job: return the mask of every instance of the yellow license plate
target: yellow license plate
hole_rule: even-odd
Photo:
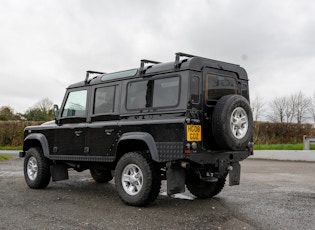
[[[187,137],[187,141],[201,141],[201,125],[187,125],[186,128]]]

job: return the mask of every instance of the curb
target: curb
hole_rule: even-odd
[[[0,154],[2,154],[12,156],[19,156],[19,152],[23,150],[0,150]]]
[[[313,150],[256,150],[258,151],[254,151],[254,155],[250,156],[249,159],[259,159],[274,160],[293,161],[300,161],[315,162],[315,151]]]

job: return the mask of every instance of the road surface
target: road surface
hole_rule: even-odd
[[[51,182],[45,190],[30,190],[25,183],[22,171],[23,160],[13,155],[11,160],[0,162],[0,229],[122,229],[278,229],[314,229],[315,223],[315,163],[305,162],[295,162],[248,159],[242,162],[241,186],[228,187],[227,183],[222,192],[216,198],[205,200],[195,199],[188,191],[174,199],[165,195],[165,184],[164,182],[158,199],[152,204],[144,208],[128,207],[119,200],[113,182],[106,184],[96,184],[87,171],[80,173],[70,171],[70,180],[57,182]]]

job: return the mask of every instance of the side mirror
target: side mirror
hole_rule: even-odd
[[[58,105],[55,104],[53,108],[53,111],[56,123],[58,123],[58,120],[57,120],[59,113],[59,109]]]

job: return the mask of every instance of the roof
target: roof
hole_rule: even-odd
[[[236,73],[240,79],[249,80],[245,69],[235,64],[219,61],[201,57],[180,53],[176,53],[176,57],[175,61],[162,63],[151,61],[145,60],[141,60],[141,67],[137,69],[126,70],[112,73],[101,73],[93,78],[89,80],[89,73],[98,73],[100,72],[87,71],[87,75],[86,80],[71,85],[67,88],[72,88],[81,87],[87,85],[92,85],[110,81],[141,77],[146,77],[162,73],[168,73],[181,71],[186,70],[202,71],[205,68],[212,68]],[[150,65],[144,66],[144,63],[153,63]],[[179,58],[184,56],[188,58],[182,59]]]

